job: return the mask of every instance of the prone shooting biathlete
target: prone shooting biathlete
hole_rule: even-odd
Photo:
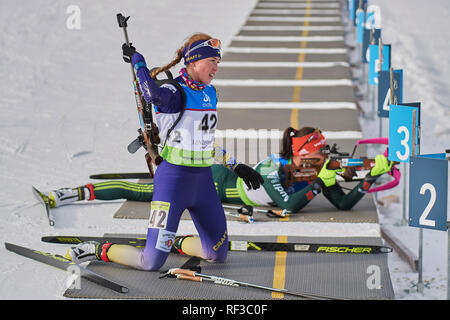
[[[263,182],[262,176],[245,164],[230,160],[223,150],[214,145],[214,134],[217,123],[217,90],[210,84],[217,70],[221,55],[220,41],[202,33],[197,33],[190,37],[177,52],[175,59],[165,66],[156,70],[151,75],[144,58],[131,44],[122,46],[124,61],[131,63],[137,76],[142,93],[147,102],[154,105],[156,113],[156,121],[160,131],[161,141],[165,141],[161,154],[163,161],[159,164],[154,177],[146,245],[144,249],[131,246],[111,243],[85,242],[69,249],[66,257],[78,262],[97,260],[112,262],[142,270],[158,270],[165,262],[173,246],[182,250],[187,254],[200,257],[213,262],[222,262],[226,260],[228,249],[228,238],[225,214],[215,187],[211,167],[214,159],[219,160],[227,170],[239,177],[250,188],[258,189]],[[159,73],[167,70],[179,63],[183,58],[186,66],[180,70],[180,76],[174,79],[181,86],[182,92],[174,85],[166,84],[159,87],[153,79]],[[176,237],[176,233],[182,213],[188,209],[194,224],[200,237]],[[170,135],[168,130],[177,121]],[[177,118],[184,107],[184,111],[180,119]]]
[[[324,166],[328,156],[320,150],[326,145],[325,137],[314,128],[306,127],[297,130],[290,127],[284,130],[280,152],[270,156],[257,164],[254,168],[263,178],[263,188],[254,190],[245,185],[243,180],[222,164],[215,164],[211,166],[214,183],[221,202],[226,203],[255,206],[274,206],[292,213],[299,213],[320,191],[338,210],[350,210],[366,193],[378,177],[392,169],[392,163],[382,155],[375,156],[375,165],[363,180],[362,180],[346,194],[336,179],[338,169],[331,170]],[[152,201],[154,187],[153,183],[139,183],[117,180],[93,183],[73,188],[63,188],[45,193],[50,199],[52,207],[57,207],[83,200],[111,200],[122,199],[148,202]],[[309,159],[319,159],[319,167],[318,178],[310,181],[296,181],[288,184],[284,168],[291,164],[301,167],[300,162]],[[297,149],[302,146],[301,150]],[[305,143],[309,138],[309,142]]]

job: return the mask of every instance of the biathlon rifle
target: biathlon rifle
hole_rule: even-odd
[[[375,166],[375,159],[371,159],[366,157],[355,157],[357,146],[361,144],[381,144],[388,145],[388,138],[374,138],[372,139],[359,140],[355,145],[352,154],[344,152],[338,152],[339,149],[335,143],[331,147],[328,145],[321,149],[322,153],[327,154],[330,161],[327,166],[328,169],[345,169],[343,173],[337,173],[346,181],[358,181],[363,179],[353,177],[357,176],[357,171],[362,171],[369,170]],[[306,181],[312,181],[316,179],[323,165],[320,158],[309,158],[307,159],[302,159],[299,168],[293,164],[283,166],[281,170],[285,173],[284,187],[288,187],[295,182]],[[395,166],[399,162],[395,162],[389,174],[395,179],[383,185],[369,189],[369,193],[390,189],[398,185],[401,175],[399,170]],[[387,147],[383,155],[387,157],[388,153]]]
[[[130,153],[135,153],[142,145],[146,151],[145,157],[151,178],[153,179],[156,168],[163,160],[158,151],[158,144],[160,143],[159,130],[153,120],[152,105],[146,102],[139,87],[139,83],[134,71],[132,64],[130,63],[133,80],[134,92],[138,113],[141,128],[138,129],[139,136],[127,146]],[[127,45],[130,46],[127,30],[127,22],[130,17],[126,17],[119,13],[117,15],[117,20],[119,27],[123,29],[125,40]]]

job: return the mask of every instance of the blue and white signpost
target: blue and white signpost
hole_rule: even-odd
[[[357,19],[357,10],[358,8],[362,9],[366,8],[368,0],[348,0],[349,18],[352,22],[353,21],[354,26],[358,25],[357,24],[356,17]]]
[[[378,40],[381,36],[381,11],[379,7],[375,5],[369,5],[366,10],[364,27],[363,38],[363,47],[362,58],[364,63],[368,63],[367,55],[367,51],[370,44],[378,44]],[[364,6],[361,7],[364,8]]]
[[[358,44],[362,44],[363,43],[363,39],[365,22],[365,13],[364,9],[360,8],[359,7],[356,11],[356,26],[357,42]]]
[[[366,29],[368,28],[364,29],[363,39],[362,52],[362,59],[363,63],[369,63],[368,56],[369,58],[369,52],[368,52],[370,43],[371,44],[377,44],[378,40],[381,36],[381,29]]]
[[[409,217],[409,226],[420,228],[420,232],[419,263],[421,272],[422,238],[422,232],[423,228],[444,231],[448,232],[448,219],[447,214],[448,202],[448,161],[444,152],[443,154],[423,155],[410,158]],[[450,299],[450,265],[448,265],[447,299]],[[424,286],[422,282],[420,271],[417,287],[418,292],[423,292]],[[450,233],[448,233],[448,243],[450,249]],[[450,252],[447,252],[447,259],[449,262]]]
[[[364,36],[365,22],[365,10],[362,8],[358,8],[356,11],[356,36],[358,52],[358,56],[362,56],[362,50]],[[364,78],[364,73],[360,78],[360,83],[363,84]],[[362,63],[362,65],[364,71],[364,66]]]
[[[389,108],[389,150],[388,159],[391,160],[405,163],[403,167],[403,202],[402,211],[403,211],[401,223],[403,225],[407,225],[406,212],[406,181],[407,177],[406,170],[407,168],[406,163],[409,162],[409,157],[418,153],[414,152],[413,154],[413,149],[416,150],[419,144],[420,134],[419,127],[420,129],[420,104],[414,104],[404,105],[400,104],[396,105],[391,104]]]
[[[367,2],[365,4],[367,7],[366,25],[369,29],[373,28],[377,29],[381,29],[381,10],[379,6],[375,5],[371,5],[367,6]]]
[[[405,224],[406,218],[406,168],[411,156],[417,156],[420,152],[420,103],[408,103],[410,104],[390,105],[389,116],[389,150],[388,159],[405,163],[403,177],[403,207],[402,224]],[[422,278],[423,234],[421,227],[419,230],[419,241],[418,274],[417,290],[422,293],[424,286]]]
[[[378,92],[378,117],[389,118],[389,104],[397,105],[402,103],[403,99],[403,69],[395,70],[392,68],[388,71],[380,71],[379,75]]]
[[[377,45],[375,44],[369,44],[369,62],[368,83],[371,88],[372,104],[372,115],[374,116],[376,112],[376,100],[377,96],[376,92],[379,82],[379,73],[383,71],[389,71],[391,62],[391,45],[385,44],[384,46],[380,37]],[[380,123],[381,125],[381,118]]]
[[[358,19],[355,19],[355,21],[364,18],[364,22],[357,27],[357,42],[362,41],[361,46],[362,75],[360,79],[361,85],[363,85],[364,81],[367,80],[367,75],[366,66],[369,62],[369,44],[377,44],[378,40],[381,36],[381,19],[380,8],[374,5],[368,6],[366,10],[365,10],[367,3],[362,1],[361,4],[360,9],[364,9],[364,13],[358,10]],[[365,97],[369,92],[369,88],[368,84],[365,90],[364,95]]]
[[[419,146],[420,138],[420,103],[408,103],[410,104],[389,105],[389,160],[404,162],[409,162],[409,156],[418,154],[417,150]]]
[[[379,38],[379,44],[369,44],[369,66],[368,81],[369,85],[376,86],[379,82],[379,71],[387,71],[390,69],[391,51],[391,45],[387,44],[382,45],[381,38]]]
[[[448,180],[448,162],[445,158],[445,153],[434,155],[422,155],[410,158],[409,217],[409,226],[443,231],[447,231],[447,202],[448,188],[447,184]]]

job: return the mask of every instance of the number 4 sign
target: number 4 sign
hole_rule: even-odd
[[[403,98],[402,85],[403,73],[403,69],[395,70],[391,69],[390,71],[381,71],[379,74],[378,97],[378,117],[389,117],[389,104],[397,105],[403,102]]]
[[[444,231],[447,231],[447,216],[448,162],[445,158],[445,153],[438,155],[441,159],[435,158],[430,158],[426,156],[414,157],[410,157],[410,164],[409,211],[409,226],[422,228],[426,228]]]

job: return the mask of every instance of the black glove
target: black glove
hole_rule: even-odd
[[[132,46],[132,44],[131,42],[129,46],[125,43],[122,46],[123,56],[123,60],[127,63],[131,63],[132,56],[133,56],[136,51],[136,48]]]
[[[249,189],[255,189],[253,190],[259,189],[260,185],[264,183],[264,181],[261,175],[256,171],[252,168],[244,164],[240,163],[235,167],[234,171],[238,177],[242,178],[243,180],[246,184]]]

